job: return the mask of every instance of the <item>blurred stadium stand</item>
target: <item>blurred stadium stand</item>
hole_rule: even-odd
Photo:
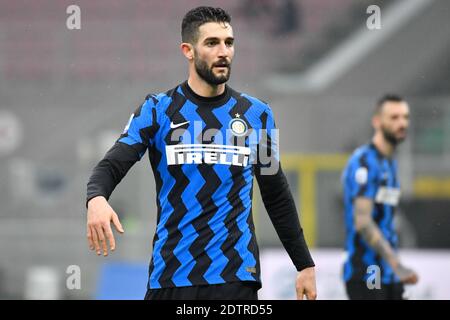
[[[67,290],[61,280],[62,299],[106,298],[108,270],[102,269],[103,262],[141,262],[150,259],[156,214],[154,181],[147,157],[133,168],[112,196],[111,203],[123,220],[126,233],[118,239],[118,249],[108,258],[97,258],[88,250],[85,235],[85,187],[92,168],[120,133],[130,115],[148,93],[169,89],[187,77],[187,67],[179,49],[181,20],[187,9],[205,3],[201,1],[105,1],[49,1],[0,1],[0,171],[0,298],[24,298],[27,270],[36,265],[51,266],[60,272],[63,280],[68,265],[79,265],[82,271],[82,290]],[[450,2],[443,0],[427,1],[387,37],[322,89],[311,91],[293,76],[303,76],[333,54],[366,25],[368,4],[379,4],[383,19],[393,7],[408,5],[405,0],[386,1],[328,0],[266,1],[263,7],[262,1],[214,0],[207,4],[221,6],[231,11],[236,41],[236,54],[231,81],[231,86],[271,102],[281,134],[281,151],[286,163],[286,171],[302,217],[310,244],[319,248],[342,248],[344,235],[339,178],[344,159],[352,149],[369,140],[371,133],[369,120],[376,98],[386,92],[397,92],[406,96],[412,107],[411,137],[399,150],[404,195],[401,213],[401,240],[404,245],[421,248],[449,248],[450,158]],[[257,195],[254,211],[259,242],[264,248],[281,245]],[[67,30],[66,25],[66,7],[75,3],[81,7],[81,30]],[[286,8],[295,8],[295,15],[286,15]],[[284,90],[283,79],[294,89]]]

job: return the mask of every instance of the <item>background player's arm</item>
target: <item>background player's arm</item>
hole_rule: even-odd
[[[416,274],[411,270],[402,265],[397,255],[388,241],[386,240],[378,226],[372,218],[373,200],[365,197],[357,197],[354,202],[354,217],[355,227],[357,231],[362,237],[382,258],[388,262],[402,282],[409,283],[416,283],[418,279]]]

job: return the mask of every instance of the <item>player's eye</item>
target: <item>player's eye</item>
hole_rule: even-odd
[[[228,47],[232,47],[234,45],[234,41],[230,40],[225,42]]]

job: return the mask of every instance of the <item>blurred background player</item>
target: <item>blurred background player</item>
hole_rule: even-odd
[[[344,278],[347,294],[350,299],[401,299],[404,289],[403,284],[415,284],[418,280],[417,274],[412,270],[402,265],[397,254],[398,240],[393,221],[395,211],[399,201],[400,193],[400,185],[397,172],[397,163],[394,157],[397,145],[406,138],[409,121],[409,106],[404,99],[396,95],[386,95],[378,101],[372,123],[375,132],[370,143],[359,147],[351,156],[344,170],[342,179],[344,191],[347,259],[344,266]],[[369,289],[368,278],[372,273],[367,271],[369,266],[377,266],[381,272],[373,280],[379,275],[380,285]]]

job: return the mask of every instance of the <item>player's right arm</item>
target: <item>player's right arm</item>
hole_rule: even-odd
[[[120,233],[124,232],[123,228],[120,223],[118,215],[109,204],[108,200],[113,191],[134,164],[141,159],[152,140],[157,129],[155,101],[151,96],[148,96],[145,101],[132,115],[123,133],[101,161],[95,167],[87,185],[87,195],[86,199],[87,215],[87,237],[90,249],[96,251],[97,255],[100,255],[102,250],[105,257],[108,253],[107,242],[108,240],[111,250],[115,250],[116,245],[113,233],[110,225],[111,221],[115,227]]]
[[[397,275],[403,283],[408,283],[415,284],[418,280],[418,276],[414,271],[402,265],[397,255],[388,241],[386,240],[381,231],[375,222],[372,217],[373,201],[371,198],[361,197],[357,197],[354,201],[354,221],[356,230],[366,242],[370,246],[386,261],[387,261]]]

